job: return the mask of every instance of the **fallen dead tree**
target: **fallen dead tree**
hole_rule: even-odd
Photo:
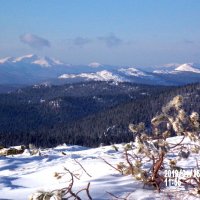
[[[25,146],[23,145],[19,146],[7,148],[4,148],[0,149],[0,156],[4,156],[13,155],[22,154],[24,152],[25,148]]]

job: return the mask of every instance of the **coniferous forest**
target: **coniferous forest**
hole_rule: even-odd
[[[185,102],[185,108],[190,113],[193,109],[198,112],[200,111],[200,83],[177,87],[173,86],[154,86],[129,83],[97,82],[88,82],[84,83],[68,84],[59,86],[43,85],[36,85],[24,88],[8,93],[0,94],[0,145],[5,146],[17,145],[22,144],[27,145],[31,143],[39,147],[51,147],[62,143],[82,145],[95,147],[104,144],[127,142],[133,139],[132,133],[128,129],[129,123],[138,123],[142,121],[150,128],[150,119],[172,98],[178,94],[183,95]]]

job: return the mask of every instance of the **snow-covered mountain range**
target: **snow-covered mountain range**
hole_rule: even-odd
[[[54,59],[46,57],[38,57],[37,55],[31,54],[29,54],[27,55],[15,58],[13,57],[8,57],[0,59],[0,63],[1,65],[10,64],[33,64],[38,65],[42,67],[49,67],[57,65],[62,65],[63,63],[61,61]]]
[[[163,70],[155,70],[152,72],[156,73],[161,74],[167,74],[165,73],[170,74],[170,73],[173,74],[182,72],[195,73],[200,73],[200,66],[198,64],[192,63],[186,63],[182,64],[176,64],[169,66],[168,65],[164,68],[161,69]]]
[[[200,67],[196,64],[191,63],[187,63],[185,64],[170,66],[166,66],[158,68],[153,69],[155,70],[150,71],[140,70],[138,66],[138,68],[128,67],[120,67],[113,69],[109,69],[109,66],[105,69],[99,68],[99,71],[89,73],[63,74],[57,78],[61,80],[69,81],[73,79],[74,81],[87,80],[105,81],[124,82],[122,81],[148,84],[171,85],[180,85],[188,83],[196,82],[200,82]]]
[[[57,84],[72,82],[89,81],[93,80],[98,81],[131,82],[147,84],[172,85],[178,85],[200,81],[200,65],[195,63],[173,64],[169,64],[164,66],[156,67],[134,67],[114,66],[104,65],[97,62],[93,62],[87,65],[70,65],[53,58],[45,57],[40,57],[33,54],[22,56],[16,58],[12,57],[7,57],[0,59],[0,84],[31,84],[45,82],[49,82]]]

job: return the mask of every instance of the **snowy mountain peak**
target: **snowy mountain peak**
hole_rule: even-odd
[[[13,60],[13,62],[19,62],[27,60],[31,60],[39,58],[35,55],[33,54],[29,54],[27,55],[23,55],[25,56],[18,57]]]
[[[7,57],[0,59],[0,64],[4,64],[4,63],[12,61],[13,58],[11,57]]]
[[[39,58],[35,60],[31,63],[34,64],[36,64],[41,66],[42,67],[49,67],[57,65],[62,65],[64,64],[60,61],[56,59],[47,57],[37,57]]]
[[[100,63],[96,62],[91,62],[93,63],[88,64],[89,67],[96,68],[102,66]]]
[[[113,74],[113,73],[106,70],[104,70],[96,73],[97,75],[97,77],[98,75],[101,81],[101,79],[107,81],[111,80],[119,82],[121,81],[121,78],[118,76]]]
[[[137,69],[131,67],[129,68],[122,68],[117,71],[122,72],[126,75],[131,76],[138,76],[136,77],[143,76],[149,76],[147,74]]]
[[[194,64],[192,63],[186,63],[181,65],[174,70],[178,71],[187,72],[200,73],[200,69],[195,68]]]
[[[14,58],[12,57],[8,57],[0,59],[0,64],[4,64],[13,63],[18,64],[22,63],[29,64],[33,64],[38,65],[42,67],[49,67],[59,65],[63,65],[65,64],[60,61],[56,59],[47,57],[40,57],[36,55],[32,54],[27,54],[29,55],[26,55]]]

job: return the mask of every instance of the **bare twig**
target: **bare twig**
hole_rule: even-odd
[[[185,138],[185,135],[184,135],[180,142],[176,144],[172,144],[175,145],[169,148],[172,149],[180,145],[181,145],[181,144]]]
[[[199,166],[197,158],[195,158],[196,161],[196,165],[198,169],[200,169]]]
[[[123,171],[118,169],[119,168],[115,167],[104,159],[105,158],[99,157],[101,159],[107,164],[113,168],[118,171],[123,175]]]
[[[128,193],[126,197],[125,198],[121,197],[119,197],[113,194],[114,193],[107,192],[109,195],[113,197],[117,200],[127,200],[128,196],[129,197],[131,193]]]
[[[66,173],[61,173],[62,175],[63,176],[67,174],[71,175],[70,176],[70,178],[69,182],[70,182],[68,186],[61,189],[54,190],[51,192],[52,194],[56,191],[58,191],[62,193],[63,200],[66,199],[70,199],[72,197],[77,200],[81,200],[80,196],[78,194],[82,192],[82,191],[86,191],[87,197],[88,195],[89,200],[92,200],[92,198],[89,192],[90,183],[88,183],[87,187],[82,189],[81,189],[75,193],[73,190],[74,180],[75,178],[79,180],[79,177],[75,174],[73,173],[68,169],[64,167],[64,171],[65,169]],[[58,172],[57,177],[61,178],[59,177],[61,177]],[[83,170],[83,167],[82,168]],[[69,196],[66,196],[67,195]],[[67,197],[64,197],[65,196]]]
[[[89,192],[90,183],[88,183],[86,190],[87,195],[90,200],[92,200],[92,198]]]
[[[131,169],[131,173],[133,176],[134,172],[134,168],[133,165],[130,161],[128,155],[127,150],[125,150],[125,154],[126,160],[129,165]]]
[[[92,177],[85,169],[80,162],[78,162],[75,158],[74,160],[83,170],[89,177]]]
[[[187,185],[189,185],[193,187],[194,189],[196,187],[194,183],[193,185],[191,182],[187,182],[189,179],[191,181],[192,179],[190,178],[192,177],[188,178],[184,180],[185,179],[180,179],[181,182]]]
[[[71,171],[64,167],[65,170],[70,174],[72,178],[74,177],[79,180],[81,179],[75,174],[71,172]]]

